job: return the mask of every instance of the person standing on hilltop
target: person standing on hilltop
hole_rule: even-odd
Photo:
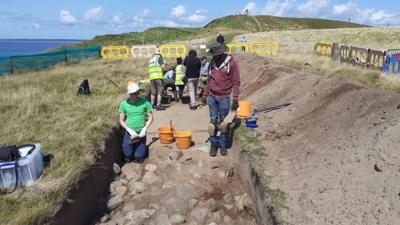
[[[189,51],[189,55],[185,58],[184,63],[184,64],[186,68],[185,76],[186,76],[189,88],[190,104],[190,108],[191,110],[195,110],[197,109],[196,98],[198,82],[200,74],[201,65],[201,61],[200,60],[197,56],[197,52],[193,49]]]
[[[224,36],[223,37],[221,33],[218,33],[218,35],[216,39],[217,43],[224,44],[225,41]]]
[[[140,87],[135,83],[130,83],[127,88],[127,93],[129,94],[129,98],[121,102],[119,106],[119,123],[125,130],[122,146],[124,157],[125,155],[125,161],[129,162],[131,161],[138,162],[142,162],[145,158],[147,154],[146,139],[146,134],[147,130],[153,122],[153,109],[150,103],[146,99],[139,97]]]
[[[209,155],[214,158],[217,154],[218,148],[220,148],[220,152],[223,156],[227,154],[227,148],[228,138],[227,129],[224,128],[220,129],[220,125],[228,114],[230,109],[234,112],[238,107],[238,99],[240,92],[240,77],[238,64],[231,55],[225,54],[227,47],[218,43],[210,45],[208,53],[212,55],[213,57],[209,67],[208,81],[204,91],[203,104],[207,103],[209,107],[210,120],[209,129],[208,128],[210,135],[209,140],[211,144]],[[232,105],[230,98],[232,95]]]
[[[148,61],[148,71],[150,83],[151,99],[151,103],[154,108],[155,105],[156,110],[165,110],[165,109],[161,104],[163,89],[163,69],[165,68],[164,61],[161,54],[159,52],[155,52],[157,53],[154,53],[152,58]]]

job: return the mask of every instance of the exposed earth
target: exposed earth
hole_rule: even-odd
[[[254,130],[265,150],[264,156],[255,157],[255,163],[262,166],[265,175],[270,177],[270,188],[281,190],[285,195],[284,207],[275,215],[287,224],[302,225],[346,224],[369,225],[375,224],[388,225],[400,225],[400,155],[399,151],[400,135],[400,95],[382,90],[368,89],[361,84],[345,78],[335,77],[333,78],[301,73],[278,65],[271,59],[252,55],[237,55],[242,77],[242,99],[250,100],[256,109],[288,102],[294,103],[286,108],[267,113],[257,113],[259,127]],[[102,218],[103,224],[147,224],[151,225],[186,224],[227,224],[247,225],[255,224],[253,199],[233,169],[238,160],[231,156],[211,158],[207,154],[209,144],[205,143],[207,137],[208,111],[207,106],[191,112],[186,105],[174,104],[164,112],[155,112],[155,121],[149,134],[148,141],[157,136],[156,130],[159,126],[169,124],[171,117],[175,129],[193,131],[194,146],[187,150],[178,151],[174,143],[170,145],[162,145],[157,141],[150,146],[150,158],[143,165],[130,163],[123,166],[122,171],[110,188],[112,194],[108,203],[109,213]]]

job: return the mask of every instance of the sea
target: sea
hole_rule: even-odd
[[[83,40],[57,39],[0,39],[0,58],[18,55],[27,55],[43,53],[48,51],[52,49],[64,46],[72,45],[85,41]]]

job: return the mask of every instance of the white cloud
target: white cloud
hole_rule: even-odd
[[[172,8],[171,12],[171,16],[174,17],[180,17],[185,15],[186,14],[186,10],[185,6],[181,5],[177,5],[177,6]]]
[[[33,26],[38,29],[42,27],[41,26],[39,23],[34,23]]]
[[[170,20],[165,20],[167,21],[160,21],[160,25],[168,27],[178,27],[179,25],[179,24],[175,22]]]
[[[78,20],[74,17],[70,11],[66,10],[61,10],[59,16],[60,14],[60,19],[61,23],[68,25],[73,25],[77,24]]]
[[[242,11],[245,12],[247,9],[249,13],[250,14],[256,14],[257,12],[257,7],[255,2],[248,2],[244,7]]]
[[[142,9],[139,14],[140,17],[146,17],[150,15],[150,10],[148,9]]]
[[[88,21],[97,22],[101,21],[103,16],[102,13],[102,6],[97,6],[92,8],[91,8],[86,11],[84,15],[84,19]]]
[[[349,2],[345,4],[334,5],[332,14],[333,13],[335,15],[340,15],[344,14],[349,13],[352,11],[355,11],[357,9],[357,5],[356,4],[352,2]]]
[[[389,23],[397,24],[400,22],[397,14],[393,13],[383,10],[378,10],[371,8],[363,9],[359,8],[357,4],[352,2],[347,2],[349,3],[335,5],[333,6],[332,15],[337,16],[345,17],[345,19],[349,18],[353,21],[359,23],[365,23],[375,25],[381,25]]]
[[[124,24],[125,22],[122,17],[118,15],[114,15],[111,20],[111,23],[114,25],[120,26]]]
[[[306,3],[302,4],[299,5],[298,8],[299,11],[308,15],[311,14],[317,15],[319,14],[321,9],[323,9],[328,6],[328,4],[329,0],[308,0]]]
[[[186,17],[187,20],[192,23],[199,23],[204,22],[207,17],[207,16],[195,13],[191,15]]]
[[[287,13],[286,12],[294,8],[296,1],[297,0],[286,0],[282,1],[278,0],[269,0],[266,5],[262,11],[262,14],[265,14],[275,16],[283,16]]]

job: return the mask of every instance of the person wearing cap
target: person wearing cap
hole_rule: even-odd
[[[159,52],[155,52],[157,53],[154,53],[152,58],[148,61],[148,71],[150,83],[151,99],[151,103],[154,107],[155,105],[156,110],[165,110],[165,108],[161,104],[163,89],[163,69],[165,69],[165,65],[162,56]]]
[[[121,102],[119,106],[119,122],[121,126],[125,129],[122,146],[124,156],[127,162],[133,161],[138,162],[142,162],[145,158],[147,154],[146,139],[146,134],[147,130],[153,122],[153,109],[151,104],[144,98],[139,97],[140,88],[137,83],[130,83],[127,88],[129,97]]]
[[[215,157],[219,147],[221,155],[227,155],[227,145],[228,139],[227,130],[220,129],[219,126],[228,114],[230,110],[235,111],[238,107],[238,99],[240,92],[240,77],[238,64],[231,55],[225,54],[227,47],[219,43],[210,45],[208,53],[212,55],[213,58],[210,64],[209,69],[208,81],[204,91],[203,104],[207,103],[209,107],[210,119],[209,131],[210,135],[209,140],[211,144],[210,152],[210,156]],[[232,105],[231,102],[231,96],[232,98]]]

